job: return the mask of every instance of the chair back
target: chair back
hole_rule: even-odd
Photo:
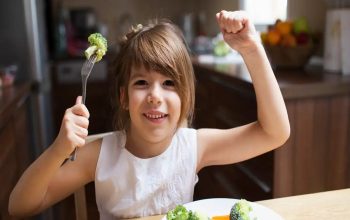
[[[85,186],[82,186],[81,188],[77,190],[74,194],[75,209],[76,215],[76,220],[87,220],[87,207],[85,190]],[[89,143],[100,138],[102,138],[107,135],[111,134],[113,132],[105,132],[107,133],[102,133],[88,136],[86,139],[86,143]]]

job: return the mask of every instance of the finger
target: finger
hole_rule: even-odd
[[[245,26],[244,24],[246,19],[244,15],[245,14],[239,13],[238,13],[236,17],[236,32],[234,33],[237,33],[243,30]]]
[[[89,125],[89,121],[86,117],[80,116],[76,116],[74,119],[74,123],[78,126],[82,127],[86,129],[87,129]]]
[[[216,20],[219,21],[220,17],[220,12],[216,13]]]
[[[228,33],[237,33],[242,30],[243,26],[243,19],[239,12],[229,12],[231,13],[227,13],[225,17],[225,28]]]
[[[238,26],[239,31],[241,31],[248,27],[250,25],[249,21],[250,21],[249,17],[247,13],[243,11],[238,11],[237,14],[237,19],[239,22],[239,28]],[[254,29],[254,24],[253,27]]]
[[[82,96],[77,96],[76,101],[75,105],[76,104],[81,104],[82,102]]]
[[[90,117],[89,111],[88,111],[87,107],[83,104],[76,104],[76,105],[71,108],[73,109],[71,109],[73,114],[81,116],[88,118]]]
[[[85,140],[87,136],[87,130],[79,127],[77,126],[71,126],[69,133],[68,132],[67,137],[73,147],[82,146],[85,144]]]
[[[229,24],[228,21],[228,13],[230,13],[224,10],[221,12],[221,18],[222,30],[225,32],[227,32],[227,28]]]
[[[236,22],[235,12],[229,12],[225,11],[223,14],[223,19],[224,29],[226,33],[234,33],[236,32],[237,20]]]
[[[233,33],[235,26],[234,28],[235,24],[235,21],[232,15],[230,14],[226,14],[225,17],[225,32],[229,33]]]
[[[79,137],[81,136],[76,135],[74,139],[75,145],[75,147],[83,147],[85,144],[86,143],[85,138]]]
[[[85,139],[88,135],[88,129],[85,128],[77,125],[74,125],[72,129],[73,129],[74,134],[80,137],[80,138],[84,138]]]
[[[223,18],[222,19],[223,14],[225,11],[223,10],[221,11],[220,12],[216,14],[217,22],[219,26],[221,31],[223,32],[224,31],[224,27]]]

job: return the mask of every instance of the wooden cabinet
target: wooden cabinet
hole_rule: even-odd
[[[345,188],[350,186],[350,96],[350,76],[331,74],[310,70],[306,71],[298,70],[296,71],[277,71],[275,74],[280,86],[286,104],[291,125],[291,134],[289,139],[281,148],[244,162],[225,166],[204,168],[199,174],[199,182],[196,187],[195,194],[195,199],[214,197],[224,197],[245,198],[253,201],[258,200]],[[203,65],[195,63],[194,67],[197,79],[196,115],[194,124],[196,128],[206,127],[227,128],[242,125],[256,120],[256,103],[254,90],[251,82],[247,76],[247,72],[242,72],[243,68]]]
[[[94,134],[112,131],[112,113],[110,95],[111,81],[108,74],[108,64],[100,62],[95,64],[94,68],[89,77],[87,85],[86,105],[90,113],[89,124],[89,134]],[[53,67],[52,90],[53,109],[55,133],[58,133],[62,120],[64,114],[66,109],[72,107],[75,103],[76,97],[82,94],[82,88],[80,70],[85,60],[66,60],[64,61],[57,61]]]
[[[290,100],[287,100],[287,108],[291,124],[291,136],[287,143],[281,148],[275,151],[274,190],[274,196],[278,197],[337,189],[341,189],[350,186],[350,175],[349,171],[350,157],[350,96],[349,94],[337,95]]]
[[[27,102],[29,95],[29,85],[25,84],[22,85],[0,89],[1,94],[0,99],[0,180],[1,184],[0,197],[0,219],[12,219],[7,212],[8,208],[8,201],[10,193],[21,175],[31,161],[30,152],[30,139],[28,131]]]
[[[194,65],[197,83],[196,92],[196,108],[194,126],[196,128],[216,128],[225,129],[240,126],[256,120],[257,116],[255,94],[251,85],[236,80],[230,76],[213,74],[211,70]],[[252,201],[272,198],[273,184],[273,153],[270,152],[250,160],[232,165],[228,165],[207,167],[199,172],[199,181],[196,186],[194,197],[195,200],[207,198],[219,197],[240,198],[245,198]]]

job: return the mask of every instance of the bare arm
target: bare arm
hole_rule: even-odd
[[[9,211],[11,215],[22,216],[34,215],[45,209],[53,204],[69,195],[81,186],[93,180],[99,151],[100,141],[96,141],[85,147],[85,137],[87,136],[88,118],[89,116],[86,107],[81,104],[79,98],[76,105],[66,111],[59,134],[55,141],[24,173],[11,193],[9,203]],[[79,155],[74,162],[68,161],[62,165],[65,160],[77,145],[79,147],[84,146],[79,151]]]
[[[240,127],[225,130],[213,129],[200,129],[198,132],[198,144],[199,148],[198,159],[198,171],[204,166],[234,163],[251,158],[281,146],[289,138],[290,129],[288,117],[284,101],[277,82],[266,55],[263,47],[258,40],[258,36],[253,25],[246,14],[240,11],[236,12],[229,12],[223,11],[217,14],[217,19],[225,40],[230,46],[241,54],[250,73],[253,83],[256,95],[258,112],[257,121]]]

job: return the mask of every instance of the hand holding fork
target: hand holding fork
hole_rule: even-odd
[[[82,104],[85,104],[86,98],[86,91],[87,81],[90,74],[93,68],[95,61],[96,63],[97,56],[94,54],[95,55],[91,55],[89,59],[85,61],[83,65],[81,70],[82,84]],[[75,148],[69,159],[73,162],[76,158],[77,152],[77,148]]]

